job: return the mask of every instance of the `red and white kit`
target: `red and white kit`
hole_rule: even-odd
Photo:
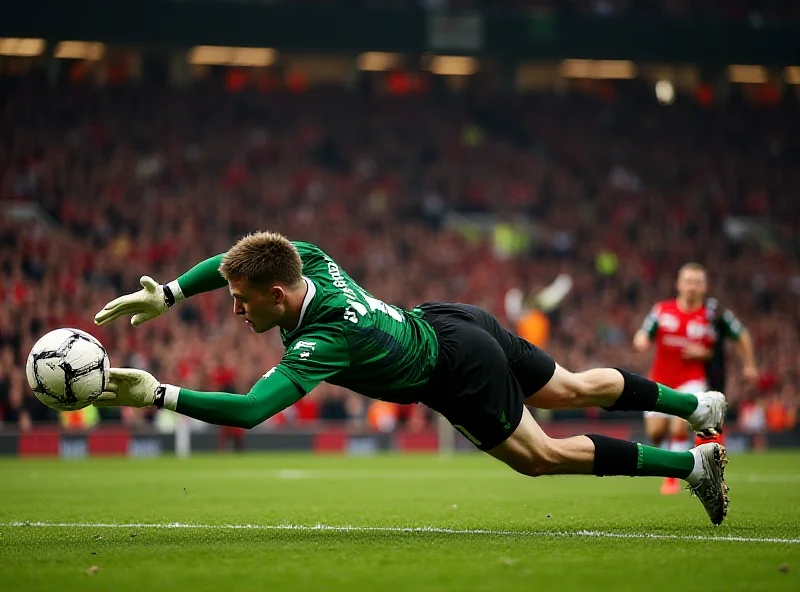
[[[683,312],[679,308],[675,299],[658,302],[654,305],[644,322],[642,330],[646,332],[655,345],[655,355],[649,377],[653,381],[658,382],[679,391],[694,393],[704,392],[707,388],[706,361],[697,359],[684,359],[682,352],[689,344],[701,345],[707,348],[712,348],[717,338],[706,308],[704,304],[690,312]]]

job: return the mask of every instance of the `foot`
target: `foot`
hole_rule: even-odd
[[[711,391],[697,394],[698,405],[696,409],[687,420],[694,431],[698,434],[705,436],[712,436],[721,433],[727,407],[725,396],[721,393],[716,391]]]
[[[701,468],[697,475],[693,474],[689,476],[689,489],[692,495],[696,495],[700,500],[713,524],[720,525],[726,516],[729,503],[728,488],[724,480],[724,470],[727,460],[725,449],[722,445],[715,443],[707,443],[692,449],[691,453],[695,456],[696,466]]]
[[[681,486],[680,481],[676,478],[668,478],[670,477],[664,479],[660,491],[661,495],[675,495],[681,492]]]

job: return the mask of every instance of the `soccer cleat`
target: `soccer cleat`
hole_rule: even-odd
[[[727,407],[726,400],[724,394],[716,391],[711,391],[697,394],[698,406],[687,420],[695,433],[705,436],[711,436],[721,433]]]
[[[690,483],[687,487],[691,493],[699,498],[713,524],[717,525],[721,524],[727,514],[729,502],[728,493],[729,489],[724,480],[724,470],[727,460],[725,449],[722,445],[715,443],[707,443],[691,450],[695,457],[699,456],[702,464],[702,474],[694,485]]]
[[[680,482],[677,478],[667,477],[662,483],[660,491],[661,495],[675,495],[681,492],[681,487]]]

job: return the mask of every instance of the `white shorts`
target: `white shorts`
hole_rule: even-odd
[[[705,392],[709,389],[706,380],[699,379],[686,382],[673,390],[693,394],[697,394]],[[658,417],[671,418],[675,416],[656,411],[644,411],[644,417]]]

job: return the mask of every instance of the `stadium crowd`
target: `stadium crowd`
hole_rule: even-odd
[[[141,274],[167,282],[206,257],[225,250],[240,234],[266,228],[321,245],[363,286],[385,301],[407,307],[431,299],[473,302],[488,309],[510,326],[502,304],[508,289],[541,287],[563,272],[573,276],[575,287],[553,317],[548,350],[570,370],[613,364],[646,373],[649,357],[634,352],[629,341],[652,303],[671,296],[677,268],[693,259],[709,267],[713,293],[735,312],[752,333],[762,377],[757,388],[745,387],[733,358],[728,393],[733,404],[779,405],[786,428],[800,398],[800,242],[800,211],[793,202],[800,186],[797,108],[755,109],[733,98],[707,109],[685,99],[666,109],[637,89],[600,97],[581,94],[513,96],[476,93],[394,97],[328,89],[296,94],[227,93],[212,82],[181,90],[155,86],[106,88],[78,85],[55,89],[33,76],[0,80],[0,421],[25,427],[55,416],[34,398],[23,377],[26,355],[37,338],[52,328],[70,326],[90,331],[106,345],[114,365],[147,368],[163,381],[197,389],[243,392],[280,359],[282,348],[277,334],[253,335],[232,312],[231,298],[225,290],[186,301],[161,318],[135,329],[123,322],[99,329],[92,322],[94,313],[115,296],[136,290]],[[325,383],[276,422],[366,417],[368,401]],[[533,224],[521,253],[511,256],[465,221],[481,213],[503,222],[524,218]]]

